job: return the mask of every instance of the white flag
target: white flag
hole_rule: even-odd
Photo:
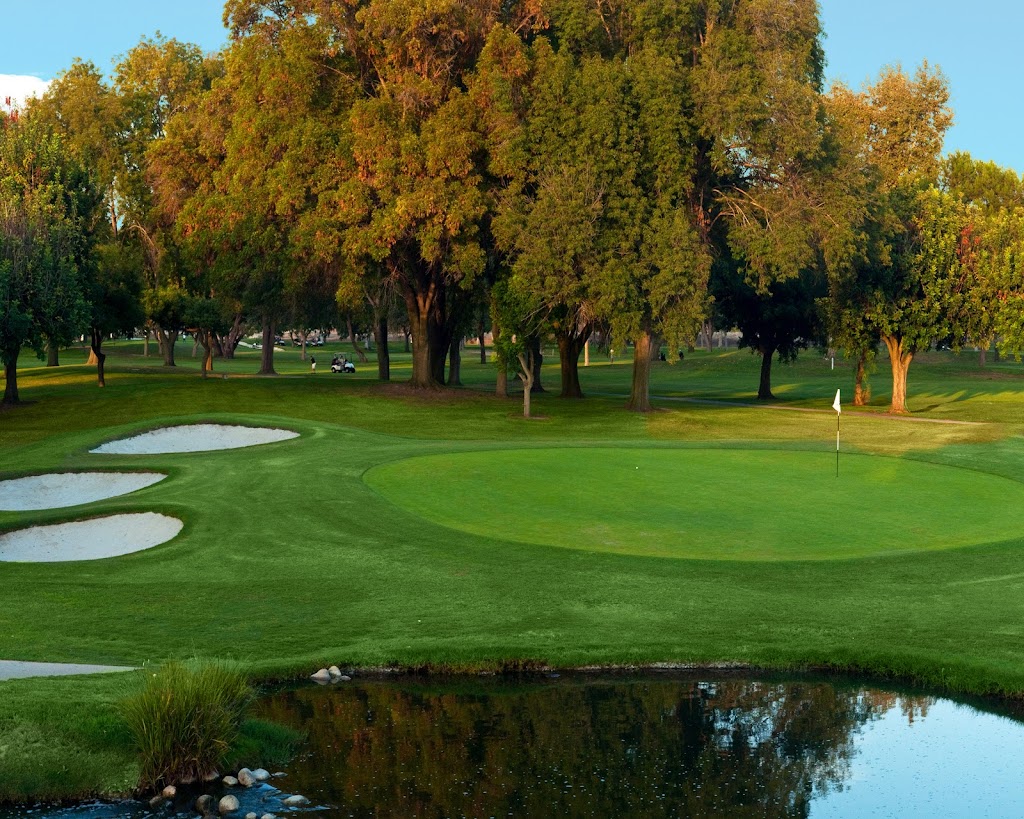
[[[837,413],[841,413],[840,396],[840,390],[838,389],[833,403],[833,407]]]

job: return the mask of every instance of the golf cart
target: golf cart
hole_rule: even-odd
[[[331,366],[331,373],[354,373],[356,370],[354,364],[343,356],[341,357],[335,356],[332,361]]]

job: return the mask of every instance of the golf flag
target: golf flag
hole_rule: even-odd
[[[839,473],[839,463],[840,441],[840,429],[839,425],[841,412],[840,391],[838,388],[832,407],[836,410],[837,414],[836,454],[836,476],[838,479]]]

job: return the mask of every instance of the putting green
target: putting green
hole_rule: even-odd
[[[366,472],[365,482],[396,505],[440,525],[494,539],[588,550],[681,558],[752,560],[838,559],[920,550],[949,549],[1024,537],[1024,484],[985,473],[887,457],[844,454],[837,480],[833,454],[753,450],[691,449],[560,448],[468,452],[417,457],[382,465]]]

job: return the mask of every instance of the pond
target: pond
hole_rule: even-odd
[[[988,703],[963,703],[910,691],[886,690],[843,679],[750,677],[723,673],[646,672],[642,674],[556,674],[521,677],[406,677],[355,681],[322,688],[306,685],[276,693],[260,701],[259,716],[302,729],[308,737],[295,758],[272,783],[284,793],[303,794],[313,803],[304,816],[402,817],[865,817],[1024,817],[1024,724],[1017,715]],[[166,808],[152,811],[137,802],[32,812],[31,816],[100,817],[176,815]],[[264,785],[262,790],[245,792],[239,817],[250,811],[283,813],[276,790]]]

